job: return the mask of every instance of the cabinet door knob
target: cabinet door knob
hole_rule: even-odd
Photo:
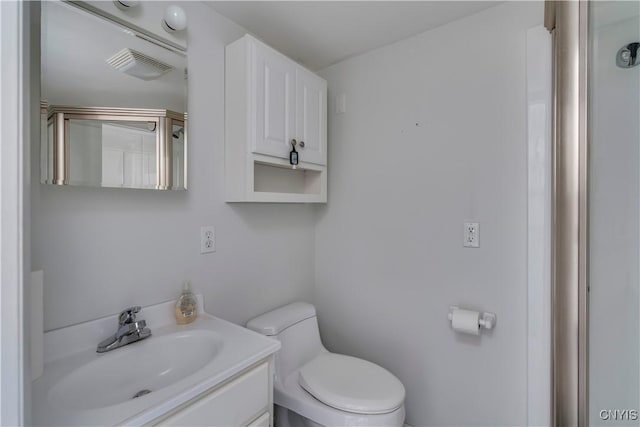
[[[297,144],[297,143],[296,139],[292,139],[290,142],[290,143],[294,148]]]
[[[304,141],[300,141],[299,144],[300,147],[303,148],[305,147],[305,145]]]

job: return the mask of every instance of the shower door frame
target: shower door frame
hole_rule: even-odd
[[[589,246],[588,223],[588,135],[587,131],[588,105],[588,29],[589,20],[588,1],[555,1],[545,0],[545,27],[553,34],[553,97],[554,109],[552,203],[552,354],[551,426],[588,426],[588,297],[588,250]]]

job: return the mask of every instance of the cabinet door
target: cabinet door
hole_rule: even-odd
[[[303,142],[304,146],[300,145],[298,150],[300,162],[307,162],[326,165],[326,131],[327,127],[326,108],[327,87],[324,80],[303,69],[297,69],[296,84],[296,139]]]
[[[288,158],[290,150],[290,140],[294,138],[293,134],[295,129],[295,65],[284,57],[265,46],[255,43],[252,47],[253,64],[254,68],[252,81],[255,85],[253,89],[255,106],[255,122],[251,129],[253,145],[252,152],[280,157]]]
[[[264,363],[214,391],[168,417],[155,425],[171,427],[193,427],[198,426],[235,427],[245,425],[257,414],[264,413],[270,407],[269,392],[269,364]]]

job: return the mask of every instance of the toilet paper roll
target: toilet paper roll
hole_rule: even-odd
[[[455,309],[452,314],[452,328],[456,331],[473,335],[479,335],[480,325],[479,323],[480,313],[476,311],[467,310],[463,309]]]

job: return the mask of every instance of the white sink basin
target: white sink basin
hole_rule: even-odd
[[[96,344],[114,330],[118,320],[116,315],[45,333],[44,374],[32,384],[33,400],[33,426],[64,426],[113,425],[139,426],[152,424],[180,406],[218,386],[236,374],[274,353],[280,346],[279,342],[239,326],[201,312],[195,322],[187,325],[176,325],[173,315],[174,301],[143,308],[139,315],[152,331],[152,337],[100,354],[96,352]],[[147,390],[151,391],[134,399],[134,395]]]
[[[51,403],[71,409],[91,409],[111,406],[132,399],[139,393],[144,395],[155,392],[200,371],[204,367],[215,360],[223,345],[222,339],[213,332],[205,330],[192,330],[183,332],[176,332],[158,337],[152,336],[146,339],[100,355],[94,360],[72,371],[52,387],[49,392]]]

